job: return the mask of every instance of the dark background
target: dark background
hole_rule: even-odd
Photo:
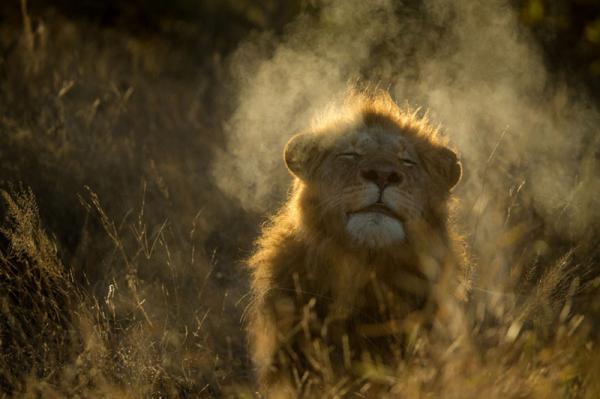
[[[100,27],[117,29],[126,33],[146,37],[159,36],[178,46],[185,45],[195,50],[194,55],[201,57],[213,53],[226,54],[237,47],[240,41],[254,31],[272,31],[276,34],[281,34],[288,23],[301,12],[310,12],[318,9],[317,3],[310,1],[202,1],[186,0],[162,1],[140,0],[124,2],[114,0],[100,1],[85,0],[74,2],[63,0],[51,1],[29,0],[28,6],[33,16],[57,13],[70,19]],[[512,6],[519,13],[522,24],[531,30],[543,47],[549,62],[553,67],[576,80],[582,80],[591,87],[593,92],[597,92],[600,72],[600,3],[596,0],[560,0],[554,1],[529,0],[511,2]],[[2,4],[2,17],[4,22],[17,23],[21,18],[17,1]],[[401,7],[419,7],[419,1],[403,1]]]

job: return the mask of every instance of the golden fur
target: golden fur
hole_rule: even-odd
[[[249,261],[252,273],[252,302],[249,309],[248,333],[252,357],[257,370],[260,388],[267,397],[294,397],[310,391],[309,385],[335,381],[342,374],[355,374],[364,362],[383,362],[396,355],[390,352],[415,325],[426,323],[439,307],[436,291],[440,284],[453,285],[459,277],[460,254],[448,226],[448,202],[451,189],[460,178],[461,168],[456,155],[441,142],[437,129],[411,111],[400,109],[387,94],[366,95],[354,93],[348,96],[342,111],[337,112],[331,122],[321,121],[308,132],[294,136],[286,146],[285,161],[295,179],[289,200],[264,228],[255,252]]]

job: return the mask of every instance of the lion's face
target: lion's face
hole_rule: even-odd
[[[358,244],[370,247],[381,247],[403,241],[406,234],[404,224],[413,219],[419,218],[423,211],[423,182],[422,168],[414,146],[405,137],[385,131],[365,129],[351,132],[341,138],[330,150],[320,166],[318,184],[324,212],[330,214],[337,214],[339,221],[344,224],[345,230],[349,237]]]
[[[358,246],[376,249],[400,244],[407,240],[412,224],[427,219],[433,201],[438,201],[446,197],[440,191],[441,186],[446,192],[459,180],[460,170],[455,154],[444,147],[437,148],[399,131],[376,126],[372,127],[361,126],[332,134],[307,134],[294,136],[286,148],[286,162],[290,170],[303,181],[312,196],[324,228],[334,235],[340,236]],[[444,182],[435,181],[449,175],[451,181]],[[450,171],[438,170],[446,166],[459,170]]]

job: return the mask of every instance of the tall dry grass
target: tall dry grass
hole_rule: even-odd
[[[242,311],[245,280],[238,260],[249,246],[253,217],[238,218],[236,205],[212,187],[206,176],[212,150],[219,145],[218,124],[225,96],[206,101],[214,94],[207,85],[209,75],[218,80],[218,58],[188,59],[184,48],[171,50],[160,38],[148,42],[117,32],[76,23],[50,13],[44,19],[25,16],[25,24],[3,25],[0,39],[4,53],[0,69],[0,177],[4,189],[2,241],[2,323],[0,391],[9,396],[57,397],[213,397],[229,392],[244,392],[250,376],[239,319]],[[205,72],[190,82],[192,65]],[[205,108],[211,104],[221,111],[210,112]]]

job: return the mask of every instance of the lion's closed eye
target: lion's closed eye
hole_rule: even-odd
[[[350,160],[355,161],[360,159],[361,157],[361,155],[359,153],[355,152],[341,152],[336,155],[336,158],[339,159],[346,160]]]
[[[414,160],[407,158],[401,158],[400,160],[404,166],[408,167],[412,167],[417,166],[417,164]]]

